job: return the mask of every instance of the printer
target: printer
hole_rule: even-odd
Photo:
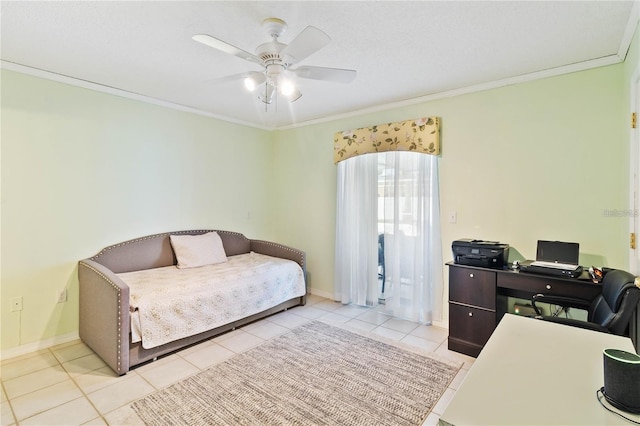
[[[452,242],[452,247],[454,262],[456,264],[502,269],[508,262],[509,245],[493,241],[488,241],[473,239],[459,239]]]

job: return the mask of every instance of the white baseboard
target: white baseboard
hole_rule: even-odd
[[[432,321],[432,325],[435,326],[443,328],[448,329],[449,327],[448,321],[443,320],[441,321]]]
[[[334,300],[334,296],[332,293],[321,290],[310,288],[309,291],[309,293],[315,295],[326,298],[332,300]]]
[[[79,340],[79,335],[77,331],[69,334],[59,336],[19,346],[11,349],[3,350],[0,354],[0,360],[4,361],[8,359],[24,355],[65,343],[71,342],[75,340]]]

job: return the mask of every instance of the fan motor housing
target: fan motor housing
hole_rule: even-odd
[[[284,62],[282,56],[281,58],[280,52],[287,46],[284,44],[276,41],[272,41],[260,45],[256,48],[255,52],[256,56],[260,58],[265,64],[269,62]]]

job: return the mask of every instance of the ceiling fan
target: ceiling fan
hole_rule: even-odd
[[[356,76],[356,70],[309,66],[291,68],[328,44],[332,39],[321,30],[312,26],[307,27],[288,45],[277,41],[287,28],[286,22],[278,18],[267,18],[262,23],[263,27],[272,40],[256,47],[255,54],[250,53],[221,40],[206,34],[199,34],[191,37],[196,41],[221,51],[259,65],[263,67],[263,71],[251,71],[221,78],[217,81],[225,81],[243,79],[246,88],[251,91],[259,90],[258,98],[266,104],[270,104],[278,93],[293,102],[300,98],[302,94],[295,83],[296,78],[302,78],[342,83],[350,83]]]

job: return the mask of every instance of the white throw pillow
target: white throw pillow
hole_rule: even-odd
[[[176,255],[178,268],[190,268],[226,262],[227,258],[220,236],[215,232],[210,232],[200,235],[170,235],[171,244]]]

